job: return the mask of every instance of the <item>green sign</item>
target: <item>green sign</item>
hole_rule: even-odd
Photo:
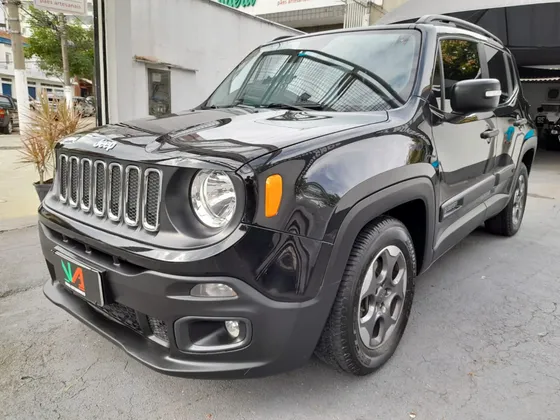
[[[217,0],[221,3],[229,6],[234,8],[247,7],[254,6],[256,2],[256,0]]]

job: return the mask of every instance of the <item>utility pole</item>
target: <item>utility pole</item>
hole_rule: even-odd
[[[66,20],[65,15],[61,13],[59,16],[60,26],[60,31],[61,47],[63,67],[64,93],[66,104],[71,111],[73,108],[73,88],[71,84],[70,77],[68,54],[68,48],[67,33]]]
[[[14,75],[19,118],[20,133],[24,135],[29,125],[29,96],[27,83],[23,45],[19,12],[19,7],[22,1],[16,0],[3,0],[7,10],[9,29],[11,36],[12,51],[14,59]]]

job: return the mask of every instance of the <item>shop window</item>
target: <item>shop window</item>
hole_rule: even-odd
[[[162,116],[171,113],[171,100],[170,77],[170,71],[148,68],[149,111],[149,114],[155,116]]]

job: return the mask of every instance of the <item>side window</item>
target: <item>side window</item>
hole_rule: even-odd
[[[441,41],[441,50],[443,65],[444,80],[445,86],[446,109],[450,109],[449,100],[452,87],[459,81],[474,79],[478,79],[482,77],[481,65],[478,47],[478,43],[466,40],[450,39],[445,39]]]
[[[506,61],[506,57],[504,53],[498,50],[488,46],[485,46],[486,59],[488,64],[489,78],[491,78],[499,80],[501,85],[502,95],[500,99],[500,103],[505,103],[513,92],[510,86],[508,75],[509,70]]]
[[[516,70],[516,65],[514,61],[512,60],[511,56],[507,56],[507,58],[509,65],[509,69],[511,80],[511,93],[514,93],[515,91],[518,87],[518,74]]]
[[[437,102],[437,106],[441,109],[443,109],[442,99],[442,78],[441,55],[441,51],[438,49],[435,60],[434,71],[432,78],[432,91],[435,98]]]

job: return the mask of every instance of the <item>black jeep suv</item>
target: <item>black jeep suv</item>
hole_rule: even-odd
[[[482,223],[493,233],[511,237],[520,229],[527,195],[527,183],[537,142],[513,58],[497,38],[477,26],[443,16],[427,16],[413,24],[382,26],[313,34],[272,41],[250,53],[199,108],[167,116],[107,126],[63,140],[58,148],[55,185],[39,208],[40,238],[52,279],[43,287],[47,298],[151,368],[167,374],[197,377],[243,377],[267,375],[302,366],[314,353],[329,364],[356,375],[368,374],[390,359],[403,334],[411,310],[415,277]]]

